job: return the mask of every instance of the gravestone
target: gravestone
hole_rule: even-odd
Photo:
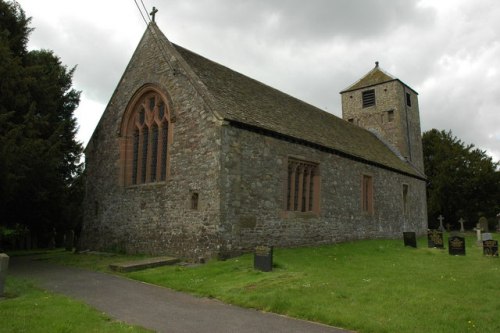
[[[460,218],[458,222],[459,222],[461,227],[460,228],[460,232],[463,233],[465,232],[464,225],[465,220],[462,218]]]
[[[482,236],[482,241],[492,240],[493,238],[491,233],[482,233],[481,238]]]
[[[440,224],[439,225],[438,230],[442,232],[444,232],[445,229],[443,225],[443,222],[445,218],[441,215],[438,215],[440,216],[436,219],[438,219]]]
[[[485,232],[489,232],[488,221],[486,217],[481,217],[478,222],[479,226],[480,224],[481,231]]]
[[[417,248],[416,235],[416,233],[414,232],[403,232],[404,244],[404,246],[410,246],[416,248]]]
[[[443,234],[442,232],[438,230],[434,230],[430,229],[429,231],[428,229],[428,247],[431,248],[438,248],[443,249],[444,247]]]
[[[8,255],[4,253],[0,253],[0,296],[1,298],[4,294],[4,290],[7,273],[9,261],[9,257]]]
[[[449,254],[452,255],[465,255],[465,237],[453,236],[448,239],[449,250]]]
[[[74,246],[74,231],[72,230],[68,230],[70,231],[66,231],[64,238],[65,248],[66,251],[72,251]]]
[[[255,269],[266,272],[272,271],[273,259],[273,247],[271,246],[258,246],[255,248],[254,259],[254,269]]]
[[[498,221],[497,230],[498,231],[500,232],[500,214],[499,212],[496,216]]]
[[[483,241],[483,255],[488,256],[494,256],[498,257],[499,256],[498,251],[498,241],[496,240],[494,240],[490,239],[492,240],[487,240]]]
[[[481,231],[480,225],[481,224],[477,223],[476,228],[473,229],[477,232],[476,233],[477,238],[476,242],[477,246],[482,246],[482,242]]]

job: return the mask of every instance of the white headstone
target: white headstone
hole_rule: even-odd
[[[491,240],[493,239],[492,234],[490,233],[483,233],[482,236],[482,241]]]
[[[461,217],[459,221],[458,221],[460,224],[461,225],[460,232],[463,232],[461,233],[465,232],[464,225],[465,220],[462,218]]]

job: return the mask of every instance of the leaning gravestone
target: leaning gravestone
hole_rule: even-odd
[[[272,271],[273,259],[273,247],[271,246],[258,246],[255,248],[254,259],[254,269],[255,269],[266,272]]]
[[[487,240],[483,241],[483,255],[488,256],[494,256],[498,257],[499,256],[498,251],[498,242],[499,241],[490,239],[491,240]]]
[[[453,236],[448,239],[449,253],[451,255],[465,255],[465,238],[457,236]]]
[[[438,230],[434,230],[430,229],[429,231],[428,229],[428,247],[431,248],[437,248],[444,249],[443,234],[442,232]]]
[[[9,256],[4,253],[0,253],[0,296],[1,298],[4,294],[4,289],[7,272],[9,261]]]
[[[417,248],[416,235],[416,233],[414,232],[403,232],[404,246],[408,246],[412,247]]]

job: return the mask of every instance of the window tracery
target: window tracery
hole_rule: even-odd
[[[167,179],[168,167],[168,149],[171,138],[171,122],[169,118],[170,114],[166,100],[158,91],[150,89],[138,95],[138,98],[133,99],[130,109],[126,111],[122,125],[122,141],[121,156],[123,181],[124,185],[134,185],[164,181]]]

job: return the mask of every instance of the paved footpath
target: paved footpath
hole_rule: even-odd
[[[39,286],[48,290],[66,295],[84,302],[116,319],[160,332],[187,332],[191,333],[202,332],[230,332],[247,333],[266,332],[301,333],[305,332],[316,333],[344,333],[348,331],[306,321],[289,318],[284,316],[231,306],[212,299],[196,297],[164,288],[108,274],[51,264],[28,257],[13,257],[8,272],[16,276],[35,280]]]

